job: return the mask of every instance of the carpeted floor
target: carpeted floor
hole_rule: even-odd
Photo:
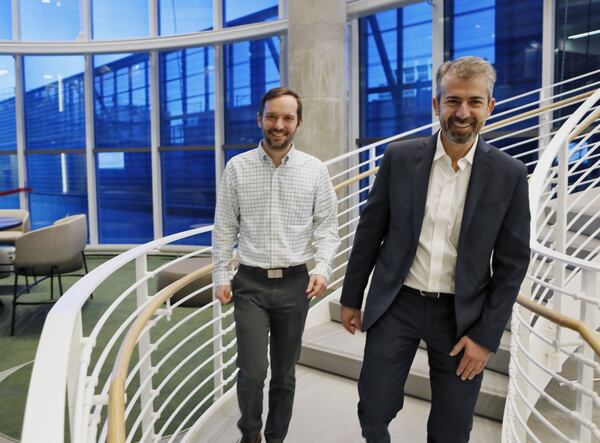
[[[0,434],[18,440],[20,436],[28,386],[38,341],[46,315],[53,305],[31,306],[18,306],[16,332],[13,337],[9,336],[13,277],[0,280]],[[92,328],[114,299],[132,284],[135,279],[134,265],[130,264],[113,275],[94,292],[94,298],[86,303],[82,312],[84,335],[88,335]],[[174,346],[188,336],[212,315],[209,311],[180,326],[163,344],[160,350],[152,356],[154,365]],[[208,327],[206,332],[189,341],[182,350],[177,354],[182,357],[170,358],[162,363],[160,371],[153,379],[153,386],[160,384],[181,359],[193,352],[213,332]],[[133,310],[135,306],[135,291],[121,306],[119,310],[110,318],[98,339],[96,349],[102,349],[116,329]],[[198,363],[212,354],[212,347],[208,346],[205,352],[195,357],[171,381],[165,381],[164,393],[154,402],[159,406],[164,399]],[[163,320],[153,329],[152,338],[154,342],[166,330],[171,327],[178,321],[194,312],[194,308],[180,308],[174,310],[170,321]],[[48,300],[49,283],[45,281],[26,296],[28,300]],[[181,397],[172,400],[165,408],[158,425],[161,428],[169,412],[181,405]],[[173,257],[150,257],[148,265],[149,269],[154,269]],[[88,263],[91,270],[106,261],[108,257],[88,257]],[[198,385],[200,380],[206,376],[208,368],[188,381],[189,386]],[[103,367],[100,377],[100,387],[106,381],[111,368],[110,364]],[[186,416],[197,402],[191,401],[181,409],[180,416]],[[138,385],[136,376],[127,390],[130,399]],[[64,279],[66,288],[73,284],[77,278]],[[155,282],[150,281],[150,294],[154,293]],[[92,361],[98,358],[99,352],[94,351]],[[211,385],[207,384],[204,391],[211,390]],[[202,390],[195,395],[201,399]],[[204,407],[192,416],[199,414]],[[108,358],[113,358],[114,352]]]

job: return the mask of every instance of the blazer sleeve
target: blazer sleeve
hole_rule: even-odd
[[[507,211],[501,225],[494,247],[492,258],[492,275],[488,289],[488,294],[479,320],[465,333],[468,337],[494,353],[498,349],[504,328],[510,316],[512,309],[528,267],[530,259],[530,217],[528,193],[527,170],[525,165],[521,165],[520,175]]]
[[[342,305],[357,309],[361,309],[365,289],[372,270],[377,260],[382,243],[388,230],[390,209],[389,202],[389,186],[392,150],[390,145],[384,154],[377,175],[365,206],[361,214],[356,231],[352,250],[345,274],[342,293],[340,301]]]

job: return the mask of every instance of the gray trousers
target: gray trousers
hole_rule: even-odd
[[[308,274],[305,268],[278,279],[270,279],[265,275],[255,271],[251,268],[241,266],[232,281],[232,286],[238,351],[237,364],[239,369],[237,383],[237,394],[241,417],[238,422],[238,427],[244,436],[251,437],[260,432],[262,424],[263,389],[268,367],[267,348],[270,343],[271,378],[269,389],[269,410],[264,433],[267,442],[274,443],[284,442],[292,412],[295,387],[295,366],[300,354],[301,340],[309,304],[305,291],[309,280]]]

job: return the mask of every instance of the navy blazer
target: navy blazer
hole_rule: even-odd
[[[492,352],[496,351],[529,263],[530,254],[529,243],[530,217],[528,195],[527,169],[524,164],[488,144],[479,136],[466,196],[457,252],[454,301],[457,326],[457,339],[465,335]],[[385,152],[375,181],[361,215],[346,273],[340,302],[347,307],[360,308],[369,277],[374,267],[363,319],[363,330],[368,330],[388,308],[400,290],[414,259],[423,221],[430,173],[437,142],[437,134],[430,137],[390,144]]]

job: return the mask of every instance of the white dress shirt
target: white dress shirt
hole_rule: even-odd
[[[451,160],[443,148],[440,130],[438,137],[430,175],[423,222],[416,254],[404,284],[413,288],[431,292],[455,293],[455,272],[458,242],[467,190],[471,173],[474,155],[478,140],[478,135],[466,156],[457,161],[459,170],[455,171],[451,165]]]
[[[213,281],[216,286],[230,283],[233,273],[231,268],[233,248],[237,244],[239,262],[245,265],[267,269],[288,267],[305,263],[314,258],[316,265],[311,273],[323,275],[328,280],[331,273],[331,265],[340,242],[338,233],[337,210],[337,199],[326,166],[317,158],[292,148],[287,153],[279,167],[275,166],[260,144],[256,149],[236,156],[227,163],[218,194],[213,235]]]

